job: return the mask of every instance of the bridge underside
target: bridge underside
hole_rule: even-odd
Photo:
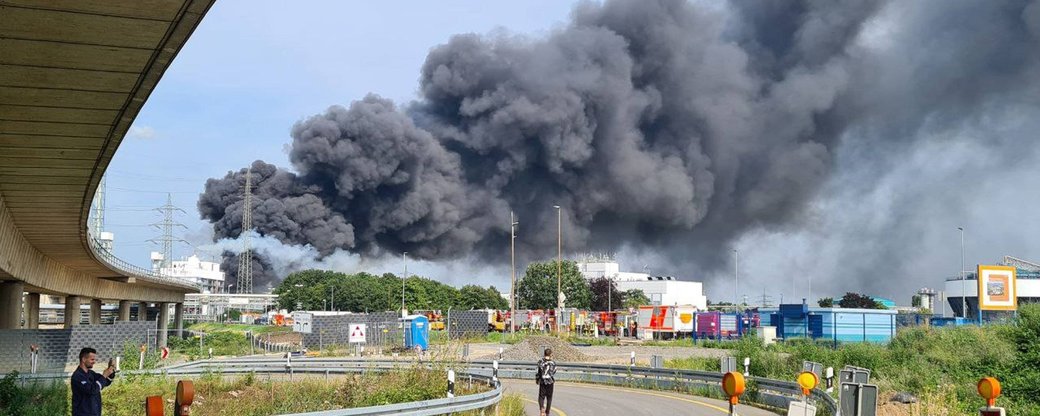
[[[21,291],[82,297],[97,300],[183,302],[184,293],[196,291],[192,286],[133,274],[117,268],[92,250],[87,222],[93,195],[118,147],[154,87],[209,8],[214,0],[0,0],[0,109],[0,281],[0,314],[10,315],[11,301],[21,304]],[[0,317],[0,328],[10,327],[9,319]]]

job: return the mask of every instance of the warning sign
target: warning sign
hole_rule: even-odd
[[[366,324],[351,324],[350,326],[349,343],[366,343],[366,335],[367,331]]]

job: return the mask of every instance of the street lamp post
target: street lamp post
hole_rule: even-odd
[[[334,304],[335,298],[335,287],[334,285],[330,287],[331,291],[330,307],[328,308],[331,310],[335,310],[335,302]]]
[[[298,297],[297,299],[297,303],[296,308],[297,310],[302,309],[302,303],[300,299]],[[296,288],[300,288],[304,286],[305,285],[301,284],[297,283],[299,284],[294,284],[295,289]],[[297,292],[296,292],[297,294],[299,293]]]
[[[226,292],[226,293],[230,294],[231,292],[231,288],[235,286],[235,284],[229,284],[227,289]],[[226,311],[227,309],[227,300],[226,302],[225,300],[223,309]]]
[[[510,330],[511,334],[515,334],[516,304],[516,286],[515,263],[515,229],[518,224],[512,211],[510,212],[511,246],[511,285],[510,300],[511,304],[510,325]]]
[[[734,257],[734,278],[735,282],[734,297],[734,305],[736,309],[739,304],[739,278],[738,276],[739,254],[737,249],[733,249]]]
[[[562,311],[562,264],[562,208],[558,205],[554,205],[554,207],[558,213],[558,275],[557,308],[556,324],[558,334],[560,331],[560,322]]]
[[[966,281],[965,283],[966,277],[964,271],[964,227],[957,227],[960,232],[961,253],[960,268],[962,292],[961,294],[962,302],[962,310],[961,317],[966,318],[967,309],[966,308]]]
[[[403,252],[402,254],[404,265],[404,275],[402,279],[401,305],[401,312],[403,318],[405,315],[405,284],[408,277],[407,264],[407,256],[408,252]]]

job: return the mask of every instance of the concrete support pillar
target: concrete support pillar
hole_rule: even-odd
[[[131,302],[127,300],[119,300],[119,308],[118,312],[117,321],[125,322],[130,320],[130,312]]]
[[[90,306],[89,325],[101,325],[101,318],[102,300],[98,299],[92,299]]]
[[[20,281],[4,281],[0,286],[0,329],[17,329],[21,327],[22,307],[22,302],[24,287],[24,283]]]
[[[29,293],[26,297],[25,329],[38,329],[39,327],[40,308],[41,296],[39,293]]]
[[[169,306],[169,303],[163,302],[158,303],[159,308],[158,321],[158,334],[157,341],[159,347],[166,346],[168,339]]]
[[[65,328],[69,328],[80,324],[80,297],[71,295],[65,297],[65,307],[64,320]]]
[[[145,321],[147,320],[147,316],[148,304],[147,302],[140,302],[138,305],[138,312],[137,321]]]
[[[184,327],[183,316],[183,311],[184,303],[176,303],[174,310],[174,319],[176,332],[176,336],[183,339],[183,331]]]

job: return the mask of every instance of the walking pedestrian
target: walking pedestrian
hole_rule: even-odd
[[[548,416],[551,410],[551,405],[554,389],[554,378],[556,371],[556,365],[552,358],[552,350],[546,347],[543,358],[538,362],[538,366],[536,377],[536,381],[539,386],[538,402],[540,410],[539,416]]]
[[[72,392],[71,406],[72,404],[72,416],[101,416],[102,403],[101,398],[101,390],[110,384],[115,375],[115,367],[111,361],[101,375],[91,370],[97,360],[97,350],[88,347],[81,349],[79,356],[80,364],[71,376],[70,385]]]

